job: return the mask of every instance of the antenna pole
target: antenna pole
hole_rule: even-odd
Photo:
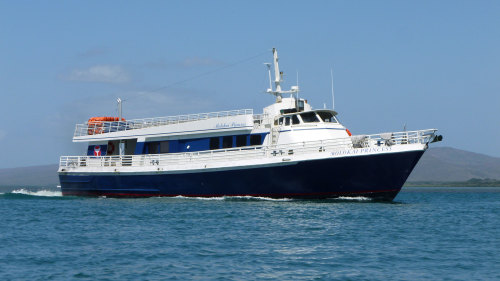
[[[117,98],[118,107],[119,121],[123,120],[122,119],[122,100],[119,98]]]
[[[331,83],[332,99],[332,110],[336,109],[334,107],[335,104],[334,101],[334,93],[333,78],[333,70],[331,67]]]

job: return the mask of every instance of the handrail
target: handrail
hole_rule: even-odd
[[[236,110],[215,112],[183,115],[161,117],[137,119],[133,119],[125,121],[108,121],[96,123],[90,123],[77,124],[74,133],[74,137],[79,137],[83,136],[99,134],[145,128],[190,122],[215,118],[219,118],[231,116],[248,115],[253,115],[253,109],[242,109],[240,110]]]
[[[434,136],[437,129],[429,129],[425,130],[409,131],[398,132],[394,132],[382,133],[370,135],[356,135],[351,137],[353,142],[353,147],[369,147],[375,145],[379,146],[382,144],[387,146],[403,144],[407,144],[420,143],[424,144],[432,141]]]
[[[411,131],[369,135],[363,135],[327,140],[293,143],[284,145],[250,146],[236,148],[177,153],[135,155],[113,156],[62,156],[60,159],[60,168],[93,167],[127,166],[136,167],[174,165],[179,165],[191,163],[207,163],[225,161],[231,161],[264,158],[269,158],[279,156],[299,155],[304,154],[355,148],[389,146],[421,143],[419,144],[426,144],[433,140],[436,130],[432,129],[429,130]]]

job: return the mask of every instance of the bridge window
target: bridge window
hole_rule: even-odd
[[[320,117],[324,122],[337,123],[337,121],[331,112],[318,112],[318,114]]]
[[[292,118],[292,124],[295,125],[300,124],[300,122],[297,116],[298,115],[293,115]]]
[[[285,120],[285,126],[289,126],[290,124],[290,117],[286,117]]]
[[[307,112],[300,114],[300,115],[304,123],[308,123],[319,122],[319,120],[317,118],[315,113],[313,112]]]

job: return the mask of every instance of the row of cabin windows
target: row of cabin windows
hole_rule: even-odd
[[[169,153],[169,141],[163,141],[159,142],[151,142],[147,143],[147,153],[150,154],[165,153]]]
[[[206,147],[206,143],[200,146],[198,143],[197,149],[194,149],[194,143],[195,141],[199,142],[204,140],[203,139],[189,140],[178,142],[177,151],[171,151],[171,142],[167,141],[153,142],[146,142],[146,148],[145,153],[148,154],[166,153],[175,152],[189,151],[190,147],[192,151],[202,150],[211,149],[209,150],[232,148],[234,143],[236,147],[241,147],[249,145],[262,145],[262,135],[258,134],[254,135],[239,135],[235,136],[213,137],[208,139],[208,147]]]
[[[199,139],[181,140],[161,141],[147,142],[136,148],[136,140],[126,140],[124,143],[124,153],[131,154],[131,153],[140,154],[158,154],[179,152],[196,151],[206,150],[225,149],[235,147],[242,147],[250,145],[262,145],[263,135],[259,134],[254,134],[250,135],[242,135],[218,137]],[[96,145],[89,145],[88,148],[87,155],[92,156],[98,153],[102,156],[109,155],[119,155],[119,142],[108,142],[108,144]]]
[[[222,148],[220,145],[220,137],[214,137],[210,138],[210,142],[209,146],[210,150],[218,149],[223,148],[221,149],[232,148],[233,146],[233,137],[235,138],[235,147],[241,147],[246,146],[248,145],[247,141],[248,137],[248,135],[236,135],[238,136],[226,136],[222,137]],[[261,145],[262,143],[262,136],[260,135],[250,135],[249,141],[249,145],[253,146],[254,145]]]
[[[300,120],[301,118],[303,123],[309,123],[320,122],[321,119],[324,122],[333,123],[337,123],[337,121],[331,112],[317,112],[317,116],[315,112],[306,112],[304,113],[291,115],[289,116],[281,117],[275,121],[275,125],[282,125],[289,126],[290,124],[295,125],[299,124],[301,123],[298,117],[299,114],[300,116]]]

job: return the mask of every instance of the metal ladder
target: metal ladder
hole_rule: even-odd
[[[273,145],[277,144],[279,137],[281,126],[276,126],[271,129],[271,145]]]

